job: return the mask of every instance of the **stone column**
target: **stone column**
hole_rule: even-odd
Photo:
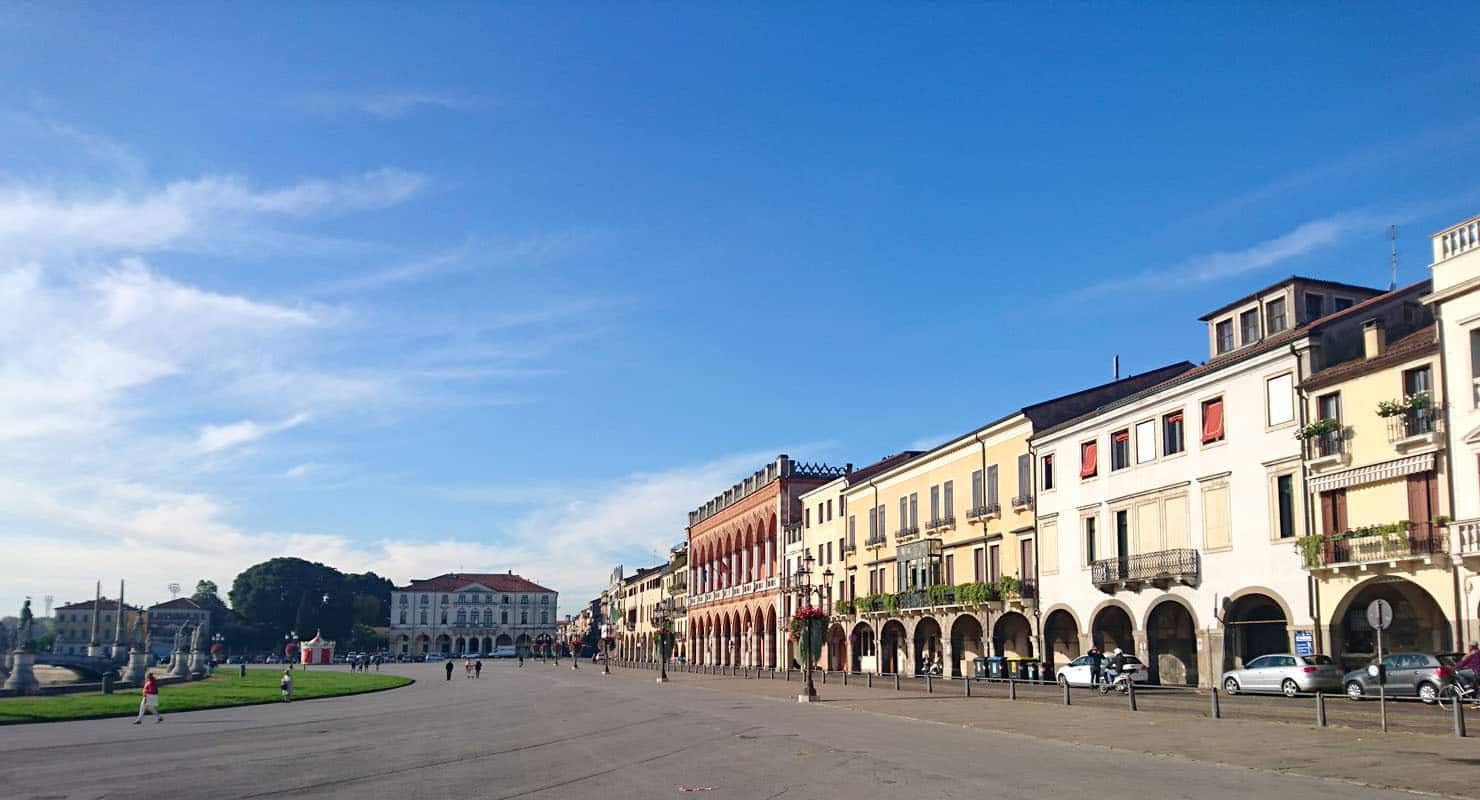
[[[37,690],[39,683],[34,676],[33,667],[35,657],[34,653],[17,651],[12,654],[10,675],[5,682],[3,688],[14,691],[18,694],[27,694]]]
[[[941,650],[942,668],[942,677],[950,678],[954,673],[954,670],[956,654],[954,650],[951,638],[943,633],[940,645]],[[964,677],[969,674],[965,668],[961,668],[961,673]]]

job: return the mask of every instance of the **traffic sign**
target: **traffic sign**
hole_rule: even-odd
[[[1374,630],[1385,630],[1390,626],[1393,618],[1392,606],[1384,599],[1376,599],[1369,604],[1366,614],[1367,620]]]

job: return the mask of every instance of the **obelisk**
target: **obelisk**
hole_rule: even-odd
[[[120,659],[128,654],[122,639],[124,629],[123,622],[125,613],[124,596],[125,582],[121,578],[118,599],[118,612],[115,618],[115,627],[113,643],[111,650],[111,656],[116,659]]]
[[[98,629],[100,618],[101,594],[101,582],[97,580],[95,588],[95,602],[91,621],[90,640],[87,655],[91,657],[101,656]]]

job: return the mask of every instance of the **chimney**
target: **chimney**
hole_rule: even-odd
[[[1118,381],[1120,377],[1119,359],[1118,354],[1113,357],[1112,367],[1113,373],[1113,380]]]
[[[1372,359],[1382,354],[1385,349],[1384,325],[1382,319],[1378,318],[1363,322],[1364,355],[1366,359]]]

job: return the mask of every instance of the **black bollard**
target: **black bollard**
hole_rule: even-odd
[[[848,673],[845,669],[842,674],[843,680],[843,685],[846,686],[848,685]]]
[[[1318,691],[1315,693],[1316,715],[1316,726],[1320,728],[1327,728],[1327,718],[1325,700],[1323,692]]]
[[[933,680],[931,675],[927,673],[926,677],[926,681],[927,693],[933,693]]]
[[[1063,695],[1063,701],[1066,706],[1072,705],[1070,685],[1067,680],[1062,683]]]
[[[1463,707],[1463,698],[1457,695],[1453,699],[1453,727],[1454,733],[1457,737],[1464,738],[1467,736],[1466,726]]]
[[[1219,693],[1217,687],[1213,687],[1211,694],[1211,717],[1214,719],[1221,719],[1221,712],[1219,700]]]
[[[1127,678],[1126,682],[1127,686],[1127,693],[1129,710],[1134,711],[1138,710],[1135,694],[1135,682]]]
[[[900,691],[900,677],[898,673],[894,673],[894,682],[896,691]]]
[[[971,697],[971,678],[963,678],[963,695],[968,698]]]

